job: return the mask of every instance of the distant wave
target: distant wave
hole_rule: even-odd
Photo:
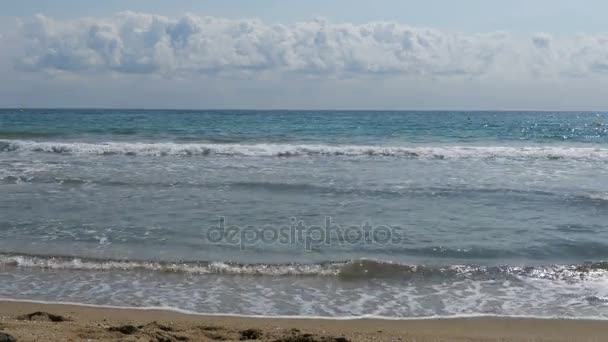
[[[292,183],[257,181],[245,181],[214,183],[203,183],[186,181],[166,182],[151,182],[128,180],[94,179],[88,179],[68,177],[60,177],[44,175],[33,175],[29,172],[14,171],[0,174],[0,184],[19,184],[23,183],[42,184],[58,184],[72,187],[85,186],[124,187],[177,188],[237,188],[278,192],[299,192],[338,195],[353,195],[388,197],[418,196],[453,197],[490,194],[489,195],[516,197],[524,200],[530,196],[545,197],[549,200],[567,201],[573,203],[608,205],[608,192],[599,191],[586,193],[576,192],[571,193],[565,192],[528,189],[492,188],[448,187],[403,187],[385,188],[349,187],[332,186],[303,183]]]
[[[61,136],[63,134],[56,132],[50,132],[32,131],[10,130],[0,130],[0,139],[25,139],[48,138]]]
[[[591,147],[535,146],[517,147],[511,146],[415,146],[333,145],[296,144],[221,144],[199,143],[174,143],[170,142],[154,143],[120,142],[95,143],[73,142],[43,142],[20,140],[0,140],[0,152],[36,152],[81,155],[121,155],[144,156],[232,156],[255,157],[290,157],[313,156],[357,156],[435,159],[541,159],[556,160],[560,159],[608,161],[608,148]]]
[[[608,192],[573,193],[527,189],[492,188],[452,187],[410,187],[406,186],[382,189],[382,188],[349,187],[347,188],[332,186],[317,185],[305,183],[287,183],[271,182],[239,181],[241,182],[223,183],[229,186],[248,189],[278,191],[292,191],[309,192],[331,194],[357,194],[367,196],[393,196],[397,197],[411,195],[451,196],[456,197],[464,194],[468,195],[475,194],[494,194],[504,196],[515,196],[525,198],[531,195],[546,197],[554,197],[561,200],[567,200],[579,202],[589,201],[595,203],[608,203]]]
[[[574,265],[514,266],[505,265],[497,266],[463,265],[434,266],[420,265],[413,265],[375,260],[366,260],[334,261],[310,264],[300,263],[272,264],[244,264],[218,261],[182,262],[170,262],[123,260],[102,259],[59,256],[45,256],[10,254],[0,254],[0,269],[9,267],[26,268],[100,271],[144,271],[195,274],[212,274],[270,276],[335,276],[343,279],[378,278],[436,279],[441,280],[465,278],[478,280],[517,277],[570,281],[577,281],[589,279],[608,279],[608,263],[603,262]]]

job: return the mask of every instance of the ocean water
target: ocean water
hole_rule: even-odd
[[[0,297],[6,298],[141,307],[158,306],[204,313],[340,317],[371,316],[402,318],[475,315],[608,318],[608,228],[608,112],[438,112],[57,110],[0,110]]]

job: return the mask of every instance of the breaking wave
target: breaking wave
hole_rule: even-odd
[[[550,280],[573,281],[608,279],[608,263],[603,262],[568,265],[515,266],[509,265],[490,266],[474,265],[452,265],[444,266],[422,265],[411,265],[399,263],[366,259],[343,261],[331,261],[318,263],[250,264],[216,261],[187,261],[177,262],[121,260],[86,258],[61,256],[44,256],[13,254],[0,254],[0,269],[13,267],[24,268],[93,271],[139,271],[192,274],[213,274],[265,276],[335,276],[346,280],[388,278],[415,280],[450,280],[473,279],[479,280],[492,279],[507,279],[519,277]]]
[[[59,256],[45,256],[4,254],[0,256],[0,267],[14,267],[48,269],[84,270],[95,271],[146,271],[197,274],[225,274],[272,275],[276,276],[287,275],[338,275],[340,263],[302,264],[295,263],[278,265],[268,264],[242,264],[227,262],[210,262],[206,261],[194,262],[174,262],[152,261],[121,260],[86,258]]]
[[[608,161],[608,148],[592,147],[536,146],[423,146],[340,145],[274,144],[219,144],[197,143],[181,143],[165,142],[161,143],[125,142],[92,143],[76,142],[43,142],[20,140],[0,140],[0,152],[35,152],[80,155],[119,155],[142,156],[232,156],[255,157],[290,157],[313,156],[357,156],[438,159],[540,159],[557,160],[561,159],[584,160],[595,160]]]

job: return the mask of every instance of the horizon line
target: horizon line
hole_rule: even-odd
[[[595,112],[608,113],[608,110],[592,109],[573,110],[565,109],[376,109],[351,109],[347,108],[341,109],[330,109],[332,108],[318,109],[286,108],[172,108],[168,107],[164,108],[160,107],[96,107],[83,106],[65,107],[44,107],[0,107],[0,111],[13,110],[105,110],[146,111],[238,111],[247,112],[262,111],[277,112],[281,111],[288,112],[379,112],[470,112],[474,113],[487,112],[517,112],[562,113],[591,113]]]

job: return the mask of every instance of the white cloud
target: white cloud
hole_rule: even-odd
[[[83,18],[72,20],[56,20],[40,15],[21,21],[20,31],[25,41],[24,53],[16,59],[16,66],[22,70],[37,71],[46,70],[76,73],[87,72],[109,72],[128,74],[157,74],[167,77],[205,75],[223,76],[300,75],[329,78],[351,78],[367,75],[391,75],[432,79],[439,78],[499,78],[516,79],[530,77],[558,78],[565,77],[608,77],[608,36],[588,35],[557,37],[542,33],[524,37],[504,32],[477,34],[456,33],[426,28],[417,28],[390,22],[375,22],[361,25],[333,23],[319,19],[287,25],[272,25],[256,20],[187,15],[176,19],[147,14],[124,12],[108,18]]]

